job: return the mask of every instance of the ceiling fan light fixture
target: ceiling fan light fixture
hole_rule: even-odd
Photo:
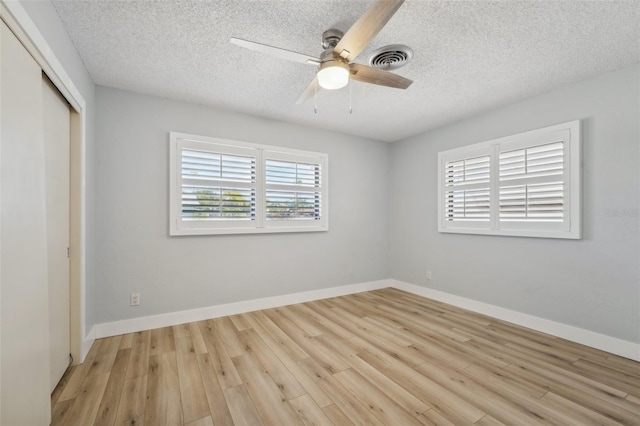
[[[322,63],[317,74],[318,83],[323,89],[334,90],[345,87],[349,82],[349,73],[350,75],[349,67],[346,63],[336,60],[329,60]]]

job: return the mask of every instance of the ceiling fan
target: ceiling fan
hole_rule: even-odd
[[[274,56],[286,60],[318,66],[317,75],[298,100],[298,104],[303,103],[317,91],[318,87],[329,90],[339,89],[347,85],[351,79],[367,83],[396,88],[405,89],[411,85],[413,81],[393,73],[353,62],[353,61],[384,26],[404,2],[404,0],[378,0],[353,24],[346,33],[335,29],[330,29],[324,32],[322,45],[325,49],[319,58],[268,45],[236,38],[231,38],[231,43],[245,48]]]

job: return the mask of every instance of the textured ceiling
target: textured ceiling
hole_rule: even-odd
[[[346,30],[373,1],[288,0],[284,1],[120,1],[53,0],[55,6],[71,38],[96,84],[198,103],[251,114],[386,141],[396,141],[469,116],[569,84],[640,62],[640,1],[430,1],[408,0],[354,62],[366,63],[372,51],[387,44],[406,44],[414,50],[414,60],[396,72],[415,81],[406,91],[355,82],[351,83],[353,114],[349,114],[349,88],[318,93],[316,114],[313,99],[302,105],[294,104],[315,74],[314,66],[284,61],[230,44],[229,39],[234,36],[319,57],[322,31],[331,28]]]

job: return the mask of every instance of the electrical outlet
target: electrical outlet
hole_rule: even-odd
[[[432,280],[432,273],[431,271],[427,271],[427,280]]]
[[[130,302],[131,306],[138,306],[140,303],[140,294],[138,293],[132,293],[130,298]]]

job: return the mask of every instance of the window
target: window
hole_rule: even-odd
[[[441,232],[580,239],[580,121],[567,123],[442,152],[438,156],[438,228]]]
[[[232,234],[241,233],[328,231],[327,211],[327,155],[319,153],[170,132],[170,235]]]
[[[271,158],[284,158],[282,154],[266,151],[265,155],[266,183],[266,220],[283,225],[289,223],[282,219],[317,220],[322,217],[322,188],[321,184],[322,176],[321,168],[319,163],[308,163],[308,159],[302,158],[297,158],[298,162],[291,156],[286,156],[292,161],[282,161]]]

